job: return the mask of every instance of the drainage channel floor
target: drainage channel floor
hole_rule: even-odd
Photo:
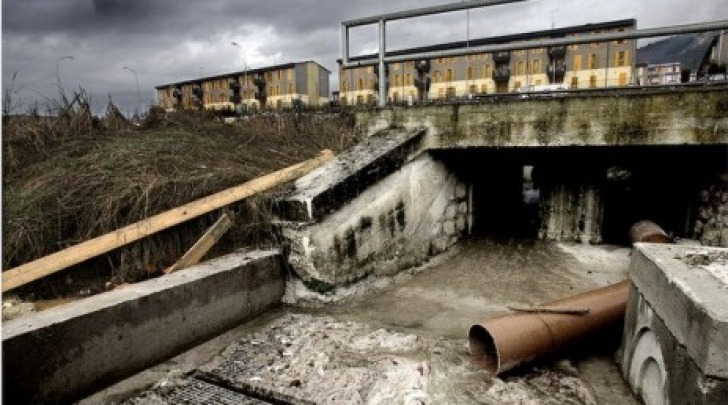
[[[423,269],[394,277],[386,283],[379,280],[361,283],[356,291],[337,301],[314,309],[296,306],[274,311],[228,334],[191,361],[176,359],[157,367],[155,387],[126,400],[131,404],[194,403],[200,397],[207,403],[222,403],[233,398],[235,403],[398,404],[638,404],[623,381],[613,357],[613,348],[529,366],[504,376],[490,378],[470,360],[466,345],[467,330],[473,323],[506,311],[507,306],[539,303],[574,294],[625,279],[630,251],[622,248],[545,243],[499,242],[476,240],[463,243],[449,254],[435,260]],[[110,403],[108,394],[86,403]]]
[[[128,404],[174,404],[203,405],[213,404],[232,405],[263,405],[271,403],[231,390],[221,386],[203,381],[194,377],[190,377],[179,381],[168,387],[160,385],[136,398],[131,399]]]

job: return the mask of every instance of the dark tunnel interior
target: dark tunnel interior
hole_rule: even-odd
[[[527,148],[474,148],[441,150],[433,151],[433,156],[443,162],[461,179],[472,185],[473,211],[473,235],[536,238],[542,225],[541,216],[545,194],[559,184],[565,185],[592,184],[599,188],[603,205],[601,229],[603,243],[629,245],[628,231],[635,222],[646,219],[656,222],[668,233],[681,238],[691,237],[695,206],[701,190],[718,180],[719,175],[728,172],[728,148],[724,146],[683,146],[553,147]]]

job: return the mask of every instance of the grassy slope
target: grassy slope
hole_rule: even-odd
[[[156,112],[139,128],[130,127],[118,118],[87,122],[82,128],[42,118],[17,117],[3,123],[3,269],[7,269],[169,209],[314,156],[323,148],[330,148],[340,152],[354,142],[353,128],[347,116],[310,114],[297,117],[291,114],[258,116],[236,125],[224,124],[209,116],[197,114],[178,114],[166,115]],[[220,214],[214,213],[118,250],[107,256],[84,264],[88,278],[106,278],[118,283],[143,279],[172,264]],[[274,239],[267,222],[270,217],[270,197],[262,196],[229,208],[237,223],[217,248],[219,252],[247,246],[273,243]],[[85,274],[72,269],[62,275],[51,277],[35,291],[44,296],[54,296],[74,281],[68,274]],[[63,124],[74,129],[64,133]]]

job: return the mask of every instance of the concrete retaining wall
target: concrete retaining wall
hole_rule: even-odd
[[[427,154],[423,154],[369,187],[335,211],[316,222],[291,222],[284,224],[282,232],[291,247],[289,260],[296,272],[315,290],[325,291],[335,286],[353,282],[371,274],[383,274],[392,275],[399,271],[419,264],[429,256],[443,251],[452,245],[467,231],[469,218],[469,188],[441,163]]]
[[[284,292],[285,278],[281,256],[278,251],[233,254],[172,274],[7,322],[3,324],[3,403],[55,403],[75,400],[179,353],[227,330],[279,303]]]
[[[636,394],[642,397],[646,404],[708,404],[723,403],[728,396],[728,309],[726,298],[727,285],[699,266],[688,265],[681,259],[697,248],[684,246],[639,244],[631,256],[630,277],[633,285],[628,303],[620,357],[622,373]],[[698,249],[712,255],[722,249]],[[728,250],[721,250],[728,256]]]
[[[394,126],[402,128],[428,128],[428,136],[424,141],[427,148],[575,146],[721,144],[728,144],[728,94],[724,85],[706,89],[686,89],[658,92],[605,93],[598,95],[582,95],[528,100],[510,99],[500,100],[496,98],[479,104],[436,105],[418,108],[394,108],[356,112],[356,122],[360,130],[366,133]]]

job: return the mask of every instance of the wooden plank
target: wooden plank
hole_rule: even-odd
[[[334,158],[331,150],[325,150],[317,157],[257,178],[238,186],[233,187],[162,213],[44,257],[3,272],[2,277],[2,292],[5,292],[89,259],[95,257],[153,234],[259,193],[296,179],[312,171]]]
[[[202,258],[231,226],[232,222],[230,218],[227,214],[223,214],[187,252],[175,263],[164,271],[165,275],[175,271],[183,269],[198,263]]]
[[[587,308],[569,308],[547,307],[528,307],[508,306],[509,310],[520,312],[535,313],[562,314],[583,315],[589,313],[590,310]]]

